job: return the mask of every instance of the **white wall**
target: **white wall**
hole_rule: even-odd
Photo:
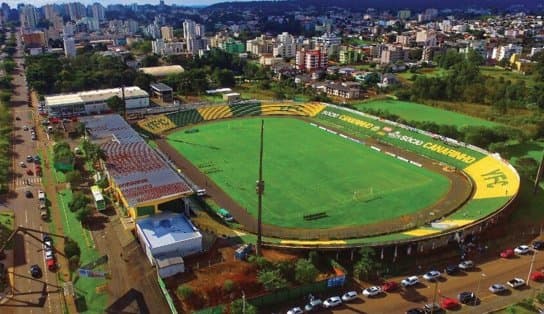
[[[147,97],[141,97],[143,98],[126,99],[126,108],[128,109],[132,109],[148,107],[149,105],[149,98]]]
[[[179,273],[183,273],[184,271],[184,264],[176,264],[174,265],[170,265],[164,268],[159,268],[158,270],[159,276],[162,278],[166,278],[175,275]]]
[[[198,237],[175,243],[151,249],[151,254],[154,255],[164,254],[168,252],[176,251],[180,252],[182,257],[196,253],[202,251],[202,237]]]

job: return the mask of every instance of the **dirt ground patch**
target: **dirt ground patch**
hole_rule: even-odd
[[[262,252],[263,256],[268,260],[272,262],[290,261],[294,261],[301,257],[300,254],[296,254],[295,252],[282,251],[271,249],[263,249]]]

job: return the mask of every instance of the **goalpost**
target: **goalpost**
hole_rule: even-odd
[[[373,196],[373,188],[371,185],[368,190],[362,189],[358,190],[354,190],[353,193],[352,200],[358,200],[361,198],[372,198]]]

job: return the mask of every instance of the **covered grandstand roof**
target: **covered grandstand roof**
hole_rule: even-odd
[[[178,74],[184,72],[184,68],[182,66],[178,65],[169,65],[165,66],[145,67],[140,68],[139,70],[144,73],[153,76],[157,77],[166,76],[173,74]]]
[[[103,102],[112,97],[115,96],[122,98],[122,88],[113,88],[109,89],[95,90],[76,92],[76,93],[45,96],[44,99],[47,106],[59,106],[90,103]],[[136,98],[149,97],[147,92],[136,86],[124,87],[125,99]]]
[[[116,114],[85,117],[81,119],[93,141],[99,144],[107,156],[106,165],[109,173],[121,191],[129,206],[133,207],[141,203],[173,197],[177,195],[181,196],[192,193],[191,187],[153,150],[149,147],[136,131],[132,129],[122,117]]]

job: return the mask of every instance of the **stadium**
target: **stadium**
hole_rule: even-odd
[[[478,147],[346,108],[322,103],[268,103],[249,102],[241,104],[208,106],[150,117],[138,122],[140,128],[156,137],[159,147],[175,160],[181,171],[200,187],[205,187],[216,202],[231,212],[242,230],[254,234],[257,229],[257,197],[255,188],[258,172],[260,124],[264,120],[264,179],[266,187],[263,199],[263,240],[269,246],[307,248],[338,248],[416,243],[421,247],[444,245],[463,234],[473,234],[498,221],[517,195],[520,184],[519,174],[507,161]]]

